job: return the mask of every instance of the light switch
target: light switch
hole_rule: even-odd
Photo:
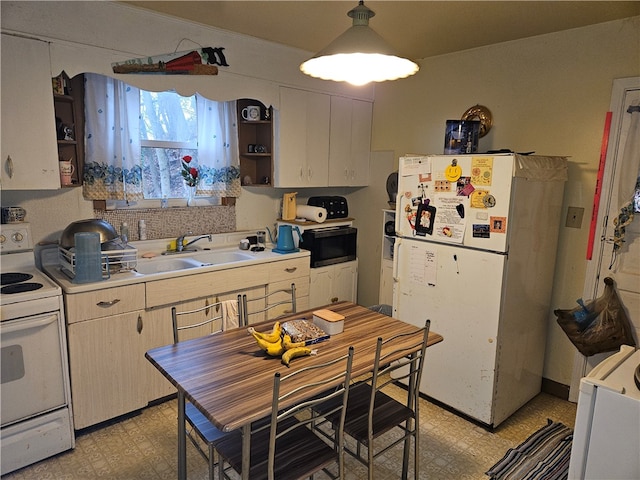
[[[566,221],[566,227],[577,228],[581,228],[582,221],[584,212],[584,208],[580,207],[568,207]]]

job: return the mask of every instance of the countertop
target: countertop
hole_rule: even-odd
[[[62,270],[57,260],[57,247],[50,248],[42,253],[44,272],[60,286],[64,293],[70,294],[86,292],[101,289],[159,280],[209,272],[224,270],[298,258],[310,257],[310,252],[304,249],[286,254],[276,253],[271,250],[276,246],[268,243],[263,252],[253,252],[239,249],[236,242],[234,246],[224,245],[215,247],[217,243],[215,237],[211,248],[206,241],[194,245],[198,250],[168,255],[160,255],[168,241],[162,240],[139,242],[130,242],[138,250],[137,265],[171,259],[188,258],[195,258],[216,252],[239,252],[244,254],[251,255],[251,259],[237,261],[226,263],[221,263],[164,272],[142,274],[135,271],[130,271],[114,273],[109,278],[102,281],[82,284],[75,284]],[[157,255],[153,258],[141,258],[143,254],[152,252]]]

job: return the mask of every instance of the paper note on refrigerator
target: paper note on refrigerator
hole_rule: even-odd
[[[437,256],[436,250],[431,250],[421,245],[417,246],[410,246],[409,259],[410,263],[409,274],[410,281],[416,283],[426,286],[436,286],[436,280]]]
[[[471,172],[471,183],[475,186],[488,186],[492,184],[493,170],[493,157],[475,157],[472,159]]]
[[[399,159],[403,166],[402,171],[402,176],[421,175],[431,174],[431,158],[424,156],[406,156]]]
[[[465,197],[458,196],[452,197],[439,196],[434,199],[434,204],[437,212],[434,220],[433,235],[438,239],[453,243],[462,243],[466,227],[466,219],[465,210],[468,210],[468,202]]]

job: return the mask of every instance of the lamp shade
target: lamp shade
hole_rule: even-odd
[[[395,51],[384,39],[368,26],[368,19],[376,14],[365,6],[362,1],[347,14],[353,18],[353,26],[346,31],[321,51],[300,66],[300,70],[307,75],[327,80],[343,81],[356,85],[362,85],[372,82],[378,82],[403,78],[414,74],[419,70],[419,66],[414,62],[398,55]]]

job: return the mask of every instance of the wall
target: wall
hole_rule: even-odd
[[[422,60],[419,74],[406,80],[378,85],[375,94],[372,150],[393,150],[396,159],[404,153],[440,153],[443,149],[445,120],[459,118],[466,109],[477,104],[485,105],[493,112],[494,128],[480,140],[480,150],[508,148],[518,152],[534,151],[539,154],[570,156],[569,180],[566,184],[562,218],[564,222],[567,206],[583,207],[585,211],[581,229],[561,227],[553,290],[552,308],[570,308],[582,294],[586,265],[585,254],[605,115],[609,106],[613,79],[640,75],[640,16],[627,19]],[[544,377],[566,385],[570,384],[575,349],[557,325],[551,310],[548,317],[549,330]],[[376,195],[375,204],[355,194],[354,210],[370,209],[369,218],[378,218],[380,209],[386,207],[386,198]],[[361,256],[377,259],[371,246],[360,250]],[[386,163],[387,174],[397,167]],[[379,184],[371,186],[378,191],[385,186]],[[359,228],[359,235],[368,235],[364,228]],[[376,223],[375,236],[380,231]]]
[[[582,229],[561,228],[552,308],[566,308],[582,295],[585,269],[585,250],[605,113],[608,109],[613,78],[640,75],[640,17],[628,19],[423,60],[418,75],[401,81],[376,85],[375,94],[370,187],[361,189],[299,190],[299,201],[317,193],[346,195],[359,232],[360,271],[358,301],[365,305],[377,303],[382,209],[387,207],[386,177],[395,170],[398,156],[407,153],[435,153],[442,152],[445,120],[459,118],[466,109],[476,104],[486,105],[493,113],[495,126],[480,142],[480,149],[505,148],[546,154],[571,156],[564,206],[584,207],[585,213]],[[251,87],[265,81],[302,86],[309,89],[342,91],[340,86],[307,78],[295,71],[305,52],[150,14],[104,2],[2,2],[2,28],[56,40],[55,58],[72,53],[81,58],[89,52],[93,55],[85,60],[102,69],[115,59],[109,48],[119,52],[118,59],[171,52],[184,36],[202,44],[224,45],[230,47],[229,63],[237,62],[237,73],[222,75],[217,81],[227,85],[244,81]],[[94,216],[91,202],[83,201],[80,188],[48,192],[2,192],[2,204],[25,206],[37,240],[54,240],[70,221]],[[259,229],[275,221],[284,189],[244,188],[236,206],[236,229]],[[556,325],[550,311],[545,377],[569,385],[575,349]],[[366,97],[368,93],[348,91]]]

